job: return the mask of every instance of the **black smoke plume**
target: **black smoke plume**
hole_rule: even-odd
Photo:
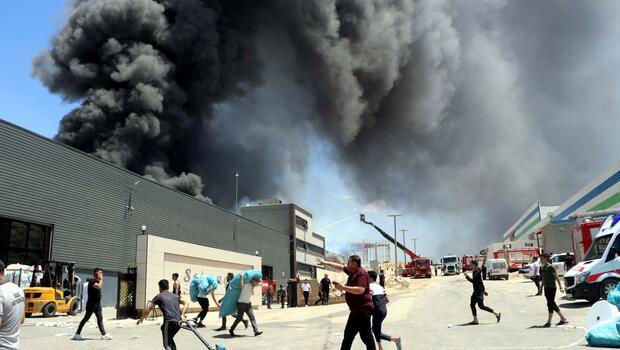
[[[372,0],[85,0],[76,2],[66,24],[54,38],[51,50],[35,59],[34,73],[51,91],[83,104],[63,118],[57,139],[196,196],[207,195],[223,206],[233,206],[235,169],[245,176],[239,192],[254,199],[281,194],[295,198],[293,188],[303,186],[311,136],[331,144],[344,176],[354,179],[360,200],[382,201],[429,222],[438,237],[472,236],[466,248],[479,249],[481,244],[494,240],[535,200],[556,206],[613,161],[620,106],[614,92],[620,89],[616,66],[620,56],[616,38],[620,32],[620,2],[511,1]]]

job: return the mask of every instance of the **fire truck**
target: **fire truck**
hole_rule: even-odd
[[[528,264],[532,262],[533,257],[538,256],[538,248],[533,247],[531,248],[511,248],[499,250],[494,252],[493,255],[495,259],[505,259],[508,265],[509,272],[518,271],[524,264]]]
[[[407,248],[384,231],[371,222],[366,220],[364,214],[360,214],[360,221],[364,223],[372,226],[386,239],[393,244],[397,245],[401,250],[411,258],[411,262],[406,263],[402,273],[403,277],[426,278],[431,278],[431,262],[429,258],[419,256]]]
[[[468,271],[472,270],[471,261],[476,260],[477,260],[474,256],[470,256],[464,255],[461,260],[462,260],[461,266],[463,271]]]

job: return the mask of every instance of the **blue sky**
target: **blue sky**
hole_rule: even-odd
[[[37,54],[49,46],[49,39],[63,23],[66,6],[64,1],[57,0],[34,1],[30,0],[3,2],[3,10],[0,14],[0,39],[3,49],[3,53],[0,57],[0,118],[4,119],[40,134],[50,137],[55,135],[60,117],[72,109],[72,104],[64,103],[60,97],[49,93],[45,87],[37,80],[31,76],[32,60]]]
[[[8,121],[47,137],[53,137],[56,133],[60,119],[76,105],[64,102],[58,95],[52,94],[36,79],[31,76],[32,60],[36,55],[50,46],[50,39],[62,25],[66,17],[68,1],[56,0],[35,1],[31,0],[6,1],[0,16],[0,40],[3,50],[0,60],[0,118]],[[314,229],[318,231],[322,228],[344,219],[349,218],[320,232],[328,237],[328,248],[337,249],[344,241],[357,240],[381,240],[379,234],[370,227],[360,223],[356,216],[363,211],[369,218],[389,232],[393,231],[392,221],[387,215],[398,211],[391,208],[387,202],[380,198],[366,202],[359,200],[334,163],[331,160],[327,146],[318,142],[310,150],[310,163],[304,189],[297,194],[297,198],[286,198],[285,200],[294,201],[314,214],[315,222]],[[399,219],[398,229],[408,229],[407,235],[408,239],[407,245],[411,244],[409,238],[418,237],[417,247],[419,252],[440,250],[431,239],[425,239],[426,234],[432,231],[432,219],[414,217],[406,215]]]

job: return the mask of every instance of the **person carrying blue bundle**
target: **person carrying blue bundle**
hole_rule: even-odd
[[[242,322],[244,314],[247,314],[253,329],[255,337],[263,333],[259,330],[256,321],[253,311],[251,302],[251,298],[254,292],[254,288],[261,284],[262,272],[251,270],[247,270],[235,276],[231,282],[230,287],[226,292],[220,310],[220,317],[225,317],[234,313],[236,307],[236,318],[229,332],[231,336],[235,336],[234,331],[239,323]]]
[[[219,302],[215,297],[214,291],[219,287],[217,281],[214,277],[207,275],[202,276],[195,276],[190,283],[190,297],[193,302],[198,302],[201,307],[201,311],[194,319],[198,328],[205,328],[203,321],[207,315],[210,304],[209,305],[208,295],[210,294],[217,307],[221,307]]]

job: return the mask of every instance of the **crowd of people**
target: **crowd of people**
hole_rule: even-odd
[[[387,305],[389,301],[385,288],[385,271],[367,271],[362,267],[360,256],[352,255],[345,265],[317,258],[317,264],[343,272],[348,276],[346,284],[330,280],[327,273],[318,283],[318,298],[315,303],[329,304],[329,298],[332,287],[343,293],[350,311],[340,349],[344,350],[351,349],[354,338],[359,334],[367,350],[384,349],[382,341],[394,343],[397,349],[403,348],[401,338],[389,335],[383,332],[382,325],[387,316]],[[182,287],[178,273],[173,273],[171,292],[169,280],[163,279],[158,282],[159,294],[153,297],[137,322],[139,326],[155,307],[159,308],[163,316],[161,328],[164,349],[176,349],[174,338],[181,328],[189,303],[182,299]],[[0,260],[0,349],[19,349],[19,329],[25,318],[24,293],[20,287],[4,279],[5,264]],[[530,277],[536,288],[535,296],[545,295],[548,314],[546,323],[542,327],[551,327],[553,316],[556,312],[560,319],[558,326],[564,325],[569,322],[555,301],[558,289],[564,294],[562,284],[548,254],[543,254],[534,258],[530,266]],[[261,285],[261,279],[257,277],[245,279],[241,273],[238,278],[240,286],[234,286],[240,291],[236,303],[236,312],[231,312],[221,317],[221,327],[216,331],[226,331],[226,316],[232,314],[234,321],[229,331],[231,336],[235,336],[235,328],[242,322],[247,330],[251,323],[255,336],[262,334],[257,325],[251,302],[255,287]],[[82,340],[81,332],[91,317],[95,315],[102,339],[111,340],[104,327],[101,303],[101,292],[104,282],[103,269],[95,268],[87,286],[88,297],[84,315],[72,340]],[[479,325],[477,308],[492,314],[500,323],[502,314],[485,305],[484,300],[488,293],[484,285],[484,271],[475,259],[470,263],[471,277],[466,271],[464,277],[472,284],[473,292],[469,301],[473,319],[468,325]],[[193,320],[198,328],[205,327],[204,320],[209,310],[209,296],[219,309],[223,299],[216,299],[214,289],[204,292],[198,293],[197,300],[201,310]],[[281,284],[276,292],[273,284],[269,283],[265,291],[266,305],[271,309],[271,300],[274,296],[283,309],[287,301],[287,289]],[[312,285],[306,279],[300,286],[304,300],[304,306],[308,306]],[[226,294],[230,290],[235,276],[232,272],[226,275]],[[564,260],[565,269],[569,270],[575,263],[572,257],[568,253]]]

